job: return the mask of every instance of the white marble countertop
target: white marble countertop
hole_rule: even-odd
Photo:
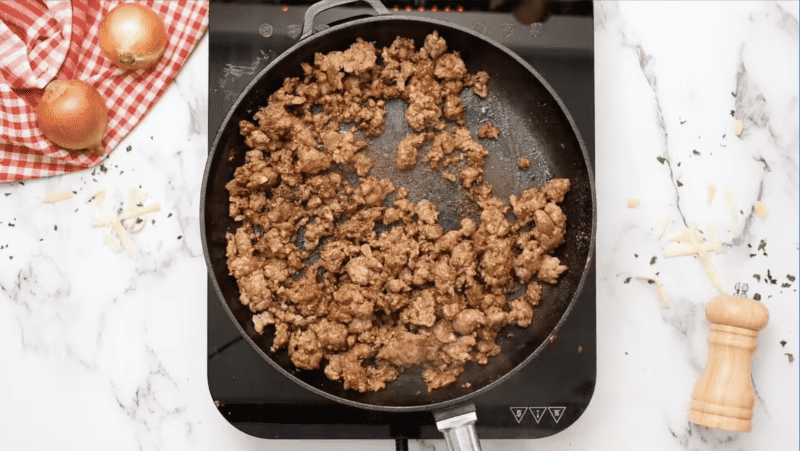
[[[738,2],[595,3],[597,192],[599,205],[597,314],[598,378],[593,400],[579,422],[558,435],[535,441],[483,441],[484,450],[560,449],[593,450],[798,450],[798,362],[791,363],[787,353],[798,355],[798,282],[786,279],[798,271],[798,3]],[[198,225],[199,191],[207,150],[207,70],[208,40],[206,36],[161,100],[105,163],[106,170],[0,186],[0,394],[0,450],[76,449],[159,450],[244,449],[303,449],[334,450],[393,449],[390,441],[274,441],[252,438],[230,426],[213,405],[206,382],[206,278]],[[759,334],[752,379],[758,394],[752,432],[735,434],[701,428],[688,423],[686,415],[695,379],[705,363],[707,327],[703,306],[716,292],[698,259],[662,257],[669,238],[692,222],[715,225],[727,252],[714,256],[724,287],[730,290],[736,281],[746,281],[770,311],[770,324]],[[86,202],[99,187],[108,190],[107,209],[123,200],[128,188],[139,187],[163,208],[134,240],[142,255],[136,261],[103,245],[102,231],[90,226],[100,207]],[[672,304],[661,308],[651,285],[627,277],[659,273]],[[54,205],[41,202],[43,195],[60,190],[77,190],[75,198]],[[443,441],[412,441],[409,449],[445,450]],[[766,220],[756,217],[751,206],[760,199],[771,211]],[[718,187],[715,202],[706,204],[706,185]],[[635,209],[625,207],[629,197],[639,197],[641,205]],[[731,191],[735,214],[723,200],[726,189]],[[733,131],[735,118],[745,122],[739,137]],[[776,284],[764,283],[768,269]],[[763,239],[766,252],[756,250]]]

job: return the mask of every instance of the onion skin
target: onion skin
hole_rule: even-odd
[[[70,150],[80,150],[87,149],[99,155],[106,153],[101,143],[106,133],[108,118],[108,112],[103,98],[93,86],[80,80],[56,80],[49,83],[37,108],[38,126],[48,140],[60,147]]]
[[[116,7],[101,21],[99,31],[100,48],[106,56],[118,66],[126,70],[146,68],[156,64],[166,50],[167,40],[166,30],[162,18],[146,6],[136,3],[127,3]]]

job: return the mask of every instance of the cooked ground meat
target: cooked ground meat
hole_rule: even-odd
[[[498,138],[501,132],[491,123],[487,123],[479,128],[477,135],[479,138],[483,138],[494,139]]]
[[[274,333],[272,352],[287,348],[292,363],[300,369],[322,369],[331,380],[341,380],[345,389],[379,391],[410,366],[422,365],[422,376],[431,390],[453,384],[464,371],[465,362],[483,364],[502,351],[495,341],[498,331],[511,323],[523,328],[531,324],[545,284],[554,284],[567,268],[550,253],[564,241],[567,218],[559,206],[570,188],[569,179],[553,179],[541,188],[533,187],[510,199],[510,205],[491,195],[491,188],[483,184],[483,171],[488,153],[465,125],[462,89],[470,86],[478,97],[487,97],[489,77],[484,71],[471,75],[459,54],[447,51],[447,43],[434,31],[417,51],[412,40],[398,37],[390,47],[377,50],[373,44],[359,40],[346,51],[317,54],[313,63],[302,63],[303,78],[288,78],[251,121],[240,121],[240,131],[249,150],[245,162],[226,186],[230,196],[229,214],[242,225],[227,237],[228,268],[239,284],[241,302],[252,311],[256,333]],[[394,166],[401,170],[413,169],[424,141],[433,141],[423,160],[434,170],[459,164],[461,183],[481,210],[479,225],[467,217],[456,230],[443,230],[436,205],[429,201],[410,202],[408,189],[369,174],[374,162],[362,152],[370,143],[360,138],[382,134],[387,100],[399,98],[406,102],[406,121],[414,132],[398,143]],[[479,138],[497,138],[500,132],[490,123],[477,132]],[[507,295],[515,286],[525,288],[522,296],[509,300]],[[453,182],[459,180],[453,171],[441,174]],[[338,171],[354,171],[358,177],[345,178]],[[457,124],[450,131],[446,120]]]
[[[529,158],[525,157],[526,158],[521,158],[517,160],[517,165],[519,169],[526,169],[531,166],[531,162]]]

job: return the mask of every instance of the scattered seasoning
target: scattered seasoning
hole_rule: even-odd
[[[634,254],[634,257],[637,258],[638,258],[638,254]]]
[[[787,275],[786,277],[789,281],[794,282],[796,280],[795,276],[791,275]]]
[[[54,225],[54,231],[55,231],[59,230],[57,229],[57,225]]]
[[[77,193],[78,192],[73,190],[72,193],[76,195]]]
[[[172,217],[172,213],[169,213],[167,217],[170,218],[168,217]]]
[[[182,239],[182,235],[180,235],[176,238],[179,240]]]
[[[628,355],[628,353],[626,350],[625,355]]]
[[[735,117],[735,110],[731,110],[730,113],[731,116],[734,117]]]
[[[9,196],[13,193],[8,192],[10,193],[4,193],[7,198]]]
[[[790,288],[791,286],[791,284],[789,283],[784,283],[780,286],[783,288]]]
[[[119,175],[122,175],[124,173],[124,169],[122,172],[121,170]]]
[[[737,95],[733,92],[731,92],[731,94],[733,97],[737,97]]]
[[[105,164],[101,164],[100,167],[101,172],[105,173],[109,170],[103,165]]]
[[[154,225],[156,221],[153,219],[151,223]]]
[[[11,227],[15,227],[15,224],[11,223],[9,223],[8,226]]]
[[[677,165],[679,168],[681,166],[681,162],[678,162]]]
[[[632,278],[631,277],[627,277],[624,281],[623,283],[628,284],[631,280]]]
[[[684,184],[680,181],[678,181],[676,182],[678,187],[684,186],[682,185]]]
[[[762,280],[761,279],[759,274],[753,274],[753,278],[754,278],[758,281]]]
[[[776,284],[777,282],[777,280],[773,278],[772,278],[770,270],[768,268],[767,273],[767,279],[768,279],[770,284]]]
[[[681,126],[682,125],[686,123],[688,121],[684,120],[683,120],[681,121],[680,122]],[[680,121],[680,117],[679,119]]]
[[[759,246],[758,246],[757,250],[765,250],[766,245],[766,241],[762,239],[760,242]]]
[[[127,146],[126,151],[129,152],[132,150],[132,146],[128,145],[130,146]]]
[[[759,301],[761,300],[761,295],[759,293],[755,293],[753,297],[754,300]]]
[[[655,256],[653,256],[650,261],[650,265],[654,265],[656,263],[657,259],[657,257]]]
[[[9,256],[9,259],[12,260],[13,260],[13,256]]]
[[[137,224],[139,224],[143,222],[143,219],[141,218],[137,218],[135,222]]]
[[[693,154],[697,155],[701,155],[700,152],[695,149],[695,150],[692,151]]]
[[[789,363],[792,363],[794,360],[793,354],[791,353],[786,353],[784,354],[788,357]]]
[[[723,140],[726,136],[726,134],[723,134],[722,137]]]
[[[787,341],[783,340],[781,340],[780,343],[782,347],[786,347],[785,346],[787,343]]]
[[[749,258],[750,256],[751,258],[757,255],[758,254],[749,254]]]
[[[666,160],[665,158],[661,157],[657,157],[658,162],[662,164],[663,165]]]

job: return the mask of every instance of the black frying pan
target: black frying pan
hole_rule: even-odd
[[[264,359],[286,377],[317,394],[343,404],[366,409],[399,412],[432,410],[444,435],[460,435],[474,441],[474,408],[469,401],[500,383],[535,358],[566,319],[582,289],[595,249],[596,208],[593,175],[586,148],[570,115],[551,87],[530,65],[502,45],[474,31],[452,24],[432,19],[394,16],[376,0],[369,1],[380,15],[340,24],[311,36],[313,19],[319,12],[354,0],[320,2],[308,9],[302,39],[265,68],[243,91],[226,117],[216,137],[205,170],[201,196],[201,234],[210,277],[227,313],[247,340]],[[294,368],[286,350],[270,353],[274,333],[269,329],[261,336],[254,331],[251,312],[239,302],[239,290],[235,279],[229,273],[226,262],[226,233],[235,231],[239,226],[228,214],[229,196],[224,186],[233,178],[234,169],[243,164],[246,148],[238,127],[239,120],[253,120],[253,114],[266,104],[268,96],[280,87],[286,77],[302,76],[300,62],[313,62],[314,53],[347,49],[358,37],[375,43],[377,48],[389,46],[398,35],[414,39],[417,48],[434,29],[447,41],[449,51],[459,51],[470,73],[485,71],[491,76],[488,99],[479,99],[467,88],[462,95],[468,124],[473,133],[482,122],[491,121],[501,130],[501,138],[482,142],[491,151],[484,174],[485,182],[493,186],[495,195],[506,200],[508,196],[556,177],[569,177],[572,187],[562,206],[568,218],[566,242],[554,252],[569,269],[556,286],[547,286],[541,304],[535,311],[535,320],[526,330],[510,325],[500,331],[496,341],[504,351],[484,365],[470,364],[455,384],[429,393],[418,371],[408,370],[383,391],[364,393],[344,389],[341,382],[329,380],[321,370],[310,371]],[[372,141],[367,152],[377,163],[370,174],[393,179],[396,185],[409,187],[412,202],[426,198],[437,204],[444,229],[457,228],[459,219],[465,216],[476,218],[479,213],[463,191],[421,164],[408,174],[393,171],[393,158],[397,143],[412,130],[406,125],[401,100],[388,105],[384,134]],[[519,157],[529,157],[533,165],[524,172],[515,167]],[[460,426],[471,428],[464,433]]]

